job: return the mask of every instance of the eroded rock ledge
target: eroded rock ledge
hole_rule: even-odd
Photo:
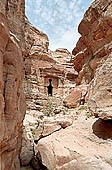
[[[104,1],[106,0],[95,0],[85,14],[84,17],[79,25],[79,32],[81,35],[81,37],[78,42],[76,46],[73,50],[73,53],[75,56],[73,60],[74,66],[76,70],[79,73],[76,82],[77,85],[82,84],[89,84],[88,104],[92,113],[93,114],[102,118],[103,119],[112,119],[112,83],[110,82],[112,74],[111,66],[112,64],[111,58],[112,52],[112,3],[110,0]]]

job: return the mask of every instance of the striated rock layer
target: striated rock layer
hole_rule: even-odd
[[[112,156],[111,152],[112,140],[112,121],[101,120],[104,119],[111,119],[112,107],[112,100],[111,67],[112,63],[111,44],[112,35],[111,26],[111,14],[112,4],[110,0],[105,1],[96,0],[87,11],[84,16],[84,17],[79,26],[79,32],[81,33],[81,37],[78,42],[75,49],[73,51],[74,57],[65,49],[58,48],[55,52],[48,50],[48,43],[49,45],[48,37],[43,33],[33,27],[26,18],[25,25],[26,25],[25,32],[26,47],[27,51],[25,51],[25,73],[24,88],[26,93],[28,113],[25,118],[24,125],[23,145],[21,155],[21,164],[24,166],[31,164],[34,166],[34,161],[40,162],[49,170],[100,170],[112,170]],[[69,108],[80,106],[73,112],[68,122],[68,117],[64,118],[66,112],[62,112],[63,107],[55,107],[52,115],[51,112],[52,107],[50,99],[53,103],[54,97],[47,97],[48,78],[52,79],[54,89],[53,94],[55,94],[56,98],[62,97],[70,92],[70,93],[65,99],[63,104]],[[96,119],[91,116],[86,105],[78,106],[85,103],[85,100],[88,100],[89,109],[94,115],[102,118],[103,119]],[[72,90],[72,85],[75,86],[74,81],[76,82],[77,87]],[[75,70],[73,71],[71,62],[74,64]],[[53,116],[54,113],[54,118],[50,117],[49,119],[44,116]],[[46,104],[47,110],[42,110]],[[66,88],[66,86],[71,87],[71,90]],[[63,114],[63,120],[61,120],[61,114]],[[33,152],[35,150],[35,158]],[[87,91],[89,92],[87,97]]]
[[[0,133],[1,131],[0,138],[0,169],[3,170],[19,170],[20,168],[19,157],[21,145],[22,135],[22,122],[24,118],[25,110],[25,102],[22,88],[23,70],[23,58],[22,53],[25,46],[24,39],[24,15],[25,17],[24,11],[25,5],[23,0],[22,0],[18,2],[17,0],[13,1],[7,1],[1,0],[0,3],[0,102]]]
[[[40,136],[44,136],[48,135],[61,128],[60,124],[55,122],[51,123],[47,123],[41,120],[45,115],[50,116],[56,114],[61,113],[65,114],[65,111],[62,106],[63,102],[64,95],[67,95],[70,89],[74,87],[75,80],[78,74],[74,69],[73,64],[69,62],[73,55],[67,50],[61,48],[54,51],[48,50],[49,42],[47,35],[37,29],[31,25],[31,24],[26,17],[25,22],[25,33],[26,49],[24,59],[25,66],[24,67],[25,71],[24,82],[23,82],[25,94],[26,96],[27,110],[24,122],[24,128],[23,126],[24,131],[23,136],[22,147],[20,159],[21,159],[21,165],[24,166],[31,164],[34,155],[33,150],[33,146],[34,140],[39,140]],[[53,92],[53,96],[48,96],[48,90],[47,86],[49,85],[49,79],[52,79]],[[65,124],[69,124],[68,120],[62,121],[63,127]]]
[[[111,67],[112,63],[111,59],[112,47],[112,1],[110,0],[104,1],[106,0],[95,0],[90,7],[86,12],[79,26],[79,33],[82,35],[73,51],[73,53],[75,56],[73,60],[74,65],[75,69],[79,72],[76,82],[77,85],[82,84],[89,84],[90,82],[89,97],[88,95],[89,101],[89,106],[92,113],[104,119],[112,119],[112,83],[110,82],[112,74]]]
[[[66,94],[68,94],[70,88],[74,87],[74,83],[78,73],[75,71],[72,63],[70,63],[70,59],[72,58],[72,54],[65,49],[58,49],[54,52],[48,49],[49,41],[47,35],[32,26],[26,18],[25,25],[26,25],[25,29],[25,33],[26,47],[27,51],[25,54],[25,75],[24,88],[26,93],[27,103],[28,109],[37,110],[41,110],[42,106],[42,100],[46,101],[46,96],[48,96],[48,90],[47,86],[49,85],[49,79],[52,79],[53,92],[53,96],[55,96],[62,99],[62,97]]]

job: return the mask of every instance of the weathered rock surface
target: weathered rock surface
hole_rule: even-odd
[[[76,77],[77,79],[78,73],[75,69],[74,70],[73,63],[72,64],[71,60],[73,56],[67,49],[61,48],[59,48],[54,51],[50,51],[49,49],[49,51],[53,57],[56,61],[59,66],[59,64],[64,67],[61,68],[63,68],[65,76],[63,76],[64,79],[68,79],[69,81],[75,81]],[[67,83],[66,80],[64,83],[66,87],[67,85]],[[69,87],[71,84],[71,82],[68,84]]]
[[[77,71],[74,70],[73,63],[70,63],[70,58],[71,60],[72,56],[68,50],[64,49],[57,49],[55,52],[48,50],[49,41],[47,35],[46,35],[38,30],[32,26],[26,18],[25,24],[26,24],[25,30],[26,48],[27,50],[25,58],[25,73],[24,90],[25,88],[28,109],[32,109],[42,111],[42,103],[44,103],[47,99],[46,95],[48,95],[48,90],[47,86],[49,85],[49,79],[52,79],[53,92],[53,96],[56,96],[62,103],[62,100],[63,96],[68,94],[70,89],[70,88],[74,87],[74,83],[76,78],[78,75]]]
[[[81,86],[76,86],[71,92],[70,90],[70,94],[65,98],[63,102],[65,104],[63,105],[69,108],[75,108],[79,106],[80,104],[84,104],[85,102],[85,97],[87,93],[87,86],[85,85],[79,85]],[[84,103],[81,103],[82,102]]]
[[[112,73],[111,68],[112,63],[111,59],[112,47],[112,15],[112,3],[110,0],[104,1],[106,0],[99,1],[101,0],[95,0],[90,7],[86,12],[79,26],[79,33],[82,35],[73,51],[73,53],[75,56],[73,60],[72,60],[74,64],[75,69],[79,72],[78,77],[76,80],[76,85],[83,84],[89,84],[90,82],[89,99],[89,105],[90,109],[94,115],[101,117],[103,119],[111,119],[112,117],[112,95],[111,88],[112,90],[112,85],[110,82]]]
[[[73,125],[65,129],[59,130],[61,131],[56,132],[49,136],[39,140],[38,145],[35,145],[35,151],[38,157],[46,167],[50,170],[66,170],[70,169],[75,170],[110,170],[112,169],[112,155],[110,151],[111,150],[112,142],[112,134],[111,129],[112,131],[112,126],[111,122],[107,122],[99,119],[95,119],[91,118],[85,121],[85,117],[80,117],[76,120],[75,120]]]
[[[21,167],[21,169],[19,170],[32,170],[34,169],[30,166],[24,166],[26,167]]]
[[[36,111],[36,115],[32,110],[31,113],[26,115],[24,121],[24,125],[23,144],[23,148],[22,150],[23,154],[21,155],[24,155],[24,152],[30,152],[32,150],[33,142],[34,140],[38,140],[43,137],[48,136],[53,133],[60,130],[61,129],[65,128],[72,125],[73,121],[72,122],[73,116],[66,115],[66,116],[62,114],[56,115],[53,117],[49,117],[44,115],[44,112],[42,118],[40,117],[39,112]]]
[[[81,37],[78,42],[75,49],[73,51],[74,56],[69,53],[66,49],[57,49],[55,52],[48,50],[49,41],[47,36],[32,26],[26,18],[25,25],[25,31],[26,51],[24,52],[25,56],[25,75],[24,88],[26,93],[28,113],[24,121],[24,130],[21,157],[21,161],[23,165],[27,165],[32,162],[36,166],[38,167],[38,162],[32,161],[33,149],[33,140],[35,144],[35,153],[38,158],[47,169],[52,170],[95,170],[112,170],[112,155],[110,151],[112,143],[111,121],[104,121],[99,119],[87,118],[91,116],[88,111],[83,113],[89,115],[83,116],[81,111],[78,120],[75,111],[70,119],[68,115],[61,117],[63,112],[63,108],[59,108],[63,102],[63,95],[67,96],[64,101],[65,105],[69,108],[80,106],[82,99],[85,103],[85,96],[87,92],[87,84],[89,84],[89,94],[87,97],[89,108],[93,115],[101,117],[103,119],[112,119],[112,90],[111,79],[112,71],[111,73],[112,58],[111,56],[112,46],[111,42],[112,38],[112,28],[111,16],[112,2],[109,0],[105,1],[96,0],[84,15],[84,17],[79,26],[79,30]],[[53,93],[56,97],[57,101],[52,97],[47,97],[47,88],[49,79],[52,79]],[[74,80],[77,86],[74,90]],[[52,116],[55,118],[48,118],[45,116]],[[72,89],[70,95],[68,96],[70,89]],[[51,99],[54,102],[51,106]],[[73,69],[73,63],[75,69]]]
[[[8,25],[8,27],[11,33],[15,35],[14,36],[18,39],[18,43],[21,47],[24,52],[25,48],[25,37],[24,33],[25,29],[24,30],[25,24],[25,1],[23,0],[14,0],[16,1],[10,0],[11,1],[7,0],[1,0],[0,4],[1,6],[1,7],[0,11],[4,14],[7,19]]]
[[[41,137],[47,136],[63,128],[69,127],[72,123],[72,120],[67,118],[61,118],[57,120],[49,120],[51,119],[44,120],[45,117],[61,113],[61,114],[65,114],[65,110],[60,106],[62,102],[63,95],[68,93],[70,88],[74,86],[74,81],[77,76],[77,72],[74,70],[73,65],[70,61],[72,55],[67,50],[63,49],[59,49],[54,52],[48,50],[49,41],[47,35],[41,32],[32,26],[26,18],[25,23],[26,27],[25,28],[25,36],[26,44],[25,59],[24,57],[25,63],[25,69],[24,88],[26,96],[27,106],[27,113],[25,117],[23,131],[24,129],[21,156],[21,165],[27,165],[31,162],[33,151],[33,145],[34,141],[38,141]],[[51,77],[52,81],[53,89],[53,97],[47,96],[47,91],[48,81]],[[59,62],[63,60],[63,63]]]
[[[33,147],[34,143],[38,143],[38,141],[42,138],[46,137],[56,132],[66,128],[69,126],[71,126],[73,122],[73,119],[76,119],[76,115],[73,113],[72,115],[68,113],[67,115],[59,114],[58,114],[53,117],[49,117],[44,115],[44,113],[42,114],[41,112],[41,114],[37,111],[31,110],[30,113],[27,113],[24,120],[24,127],[23,132],[24,130],[23,136],[22,147],[21,154],[20,159],[21,157],[21,164],[22,166],[26,166],[30,164],[32,166],[36,166],[36,160],[34,160],[34,155],[35,155]],[[40,162],[39,165],[41,166]],[[44,167],[43,169],[45,169]]]
[[[102,1],[98,0],[96,0],[86,12],[83,19],[80,24],[79,27],[79,32],[81,35],[81,37],[78,42],[76,46],[73,51],[73,53],[75,56],[74,61],[74,65],[75,69],[79,72],[79,77],[80,75],[80,71],[84,72],[83,73],[83,77],[87,83],[89,83],[93,77],[95,73],[97,68],[104,63],[104,62],[108,56],[108,55],[111,51],[111,49],[108,45],[111,41],[112,30],[111,25],[111,9],[112,4],[110,0],[107,0],[105,3],[105,0]],[[80,84],[82,79],[77,83]]]
[[[23,63],[22,48],[24,49],[25,44],[24,43],[23,28],[24,30],[24,1],[3,1],[1,0],[0,3],[0,102],[0,133],[1,131],[0,138],[0,169],[3,170],[18,170],[20,169],[19,156],[21,147],[22,133],[22,122],[24,118],[25,110],[25,103],[24,96],[22,88],[23,70]]]
[[[24,127],[23,142],[21,155],[21,161],[27,165],[32,162],[33,144],[35,144],[35,148],[34,148],[36,156],[48,170],[100,170],[112,170],[112,156],[111,152],[112,140],[112,125],[111,121],[106,121],[99,119],[89,118],[90,114],[87,109],[83,110],[85,106],[77,108],[69,120],[69,112],[66,117],[64,114],[62,118],[61,112],[65,113],[59,107],[63,101],[62,99],[64,95],[68,96],[64,99],[64,104],[69,108],[78,107],[82,100],[85,102],[85,96],[87,92],[87,84],[89,87],[89,92],[87,98],[89,108],[93,115],[98,116],[103,119],[112,119],[112,82],[111,84],[112,74],[111,70],[112,62],[111,52],[112,50],[112,46],[111,42],[112,32],[111,25],[112,27],[111,16],[112,2],[109,0],[105,1],[96,0],[84,15],[84,17],[79,26],[79,30],[81,37],[78,42],[75,49],[73,51],[74,56],[69,53],[66,49],[58,49],[54,52],[47,49],[49,44],[48,37],[43,33],[36,29],[26,20],[26,31],[25,35],[26,39],[27,50],[25,54],[25,86],[26,92],[28,113],[24,121]],[[53,80],[53,93],[58,98],[57,102],[52,96],[51,98],[46,96],[48,83],[49,78]],[[33,164],[38,167],[38,163],[33,160]],[[75,80],[77,87],[73,89]],[[48,118],[45,116],[55,116]],[[51,99],[54,103],[51,105]],[[73,71],[73,63],[75,69]],[[70,89],[72,89],[69,95]]]
[[[91,85],[89,91],[89,101],[88,105],[92,114],[96,116],[106,120],[111,119],[112,119],[112,53],[111,53],[108,58],[99,70],[95,76],[94,80],[92,81],[90,85]]]
[[[29,56],[30,53],[30,55],[35,53],[38,52],[47,52],[48,50],[49,43],[48,36],[34,27],[28,20],[29,19],[25,18],[25,37],[26,47],[27,51],[26,51]]]
[[[26,166],[29,165],[30,162],[33,158],[33,154],[32,150],[30,151],[26,151],[25,153],[25,151],[21,153],[20,157],[21,159],[21,164],[22,166]]]

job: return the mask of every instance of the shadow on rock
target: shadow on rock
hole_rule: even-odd
[[[112,139],[112,120],[106,120],[98,119],[93,125],[92,127],[93,131],[93,132],[96,136],[105,140],[110,139]]]

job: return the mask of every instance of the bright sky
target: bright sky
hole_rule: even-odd
[[[49,49],[54,50],[57,48],[67,48],[70,52],[74,48],[77,41],[80,36],[78,33],[78,26],[85,12],[90,5],[93,1],[94,0],[26,0],[26,15],[29,19],[30,21],[35,27],[48,35],[50,43]]]

